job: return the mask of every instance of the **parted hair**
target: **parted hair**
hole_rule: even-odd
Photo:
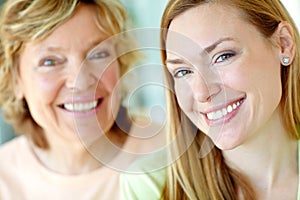
[[[59,26],[71,17],[80,3],[90,4],[94,5],[98,15],[97,24],[100,30],[109,37],[126,32],[128,28],[128,17],[124,6],[117,0],[64,0],[60,1],[54,0],[7,0],[1,9],[0,22],[0,107],[2,108],[5,119],[11,124],[17,133],[25,134],[32,140],[34,144],[41,148],[50,148],[42,129],[34,120],[31,115],[25,99],[18,99],[15,94],[14,89],[16,81],[16,73],[19,63],[18,64],[19,57],[23,50],[26,43],[39,41],[44,39],[50,34]],[[138,54],[133,52],[126,52],[122,50],[122,46],[127,48],[134,43],[131,37],[122,36],[122,41],[116,42],[116,51],[120,50],[120,55],[118,59],[120,66],[121,75],[125,73],[128,69],[138,58]]]
[[[184,12],[190,9],[203,4],[216,3],[230,6],[239,10],[243,19],[247,22],[255,26],[260,33],[267,39],[271,41],[271,37],[276,30],[280,22],[285,21],[291,25],[294,31],[293,38],[296,46],[294,58],[290,66],[281,68],[282,96],[280,106],[282,121],[287,131],[293,139],[299,139],[299,133],[297,133],[297,127],[300,123],[300,55],[299,51],[300,45],[299,33],[294,22],[287,11],[279,0],[170,0],[168,3],[163,15],[161,25],[161,49],[162,61],[165,65],[166,55],[166,44],[168,29],[173,19]],[[257,199],[256,195],[247,177],[227,166],[221,152],[217,147],[213,147],[211,151],[203,158],[199,158],[199,153],[204,140],[208,141],[207,137],[201,131],[197,130],[196,136],[193,142],[180,158],[175,161],[168,169],[167,181],[163,196],[164,199],[180,200],[184,199],[219,200],[229,200],[240,199],[240,194],[245,199]],[[189,127],[194,127],[182,112],[176,100],[172,78],[167,71],[165,67],[164,70],[167,84],[170,89],[166,94],[168,119],[168,140],[172,141],[178,132],[182,131],[183,135],[192,134]],[[177,141],[177,148],[184,148],[186,141]],[[182,127],[180,131],[178,127]]]

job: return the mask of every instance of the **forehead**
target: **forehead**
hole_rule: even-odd
[[[44,39],[37,41],[32,43],[33,46],[40,47],[45,47],[47,46],[63,48],[69,48],[73,47],[82,48],[89,48],[93,46],[106,39],[108,36],[103,33],[99,28],[98,24],[97,12],[94,5],[80,4],[76,9],[72,17],[60,25]]]
[[[210,3],[197,6],[186,11],[173,19],[170,25],[167,37],[167,47],[171,41],[173,45],[175,40],[178,43],[189,43],[190,46],[194,41],[198,45],[203,48],[220,39],[225,37],[228,38],[239,38],[245,36],[243,31],[240,29],[251,29],[255,28],[243,18],[241,13],[238,9],[218,3]],[[184,42],[179,42],[183,40]]]

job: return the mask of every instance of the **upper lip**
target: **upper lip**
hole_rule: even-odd
[[[238,98],[234,100],[229,100],[231,101],[224,102],[217,104],[211,106],[205,109],[200,113],[205,114],[206,114],[217,111],[221,109],[226,108],[230,105],[234,103],[236,103],[240,101],[245,99],[246,97],[245,95],[244,97]]]

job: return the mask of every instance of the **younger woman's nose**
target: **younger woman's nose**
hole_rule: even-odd
[[[220,88],[219,81],[217,81],[215,77],[209,76],[204,77],[204,75],[199,73],[194,77],[191,83],[191,87],[193,94],[195,100],[199,102],[203,102],[203,103],[211,101],[213,97],[214,96],[220,92]]]

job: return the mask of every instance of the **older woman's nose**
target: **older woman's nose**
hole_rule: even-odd
[[[90,67],[85,63],[83,62],[79,63],[79,61],[77,64],[73,63],[72,66],[69,67],[70,69],[67,75],[66,85],[68,89],[83,91],[81,90],[86,90],[94,86],[97,82],[97,78]]]

